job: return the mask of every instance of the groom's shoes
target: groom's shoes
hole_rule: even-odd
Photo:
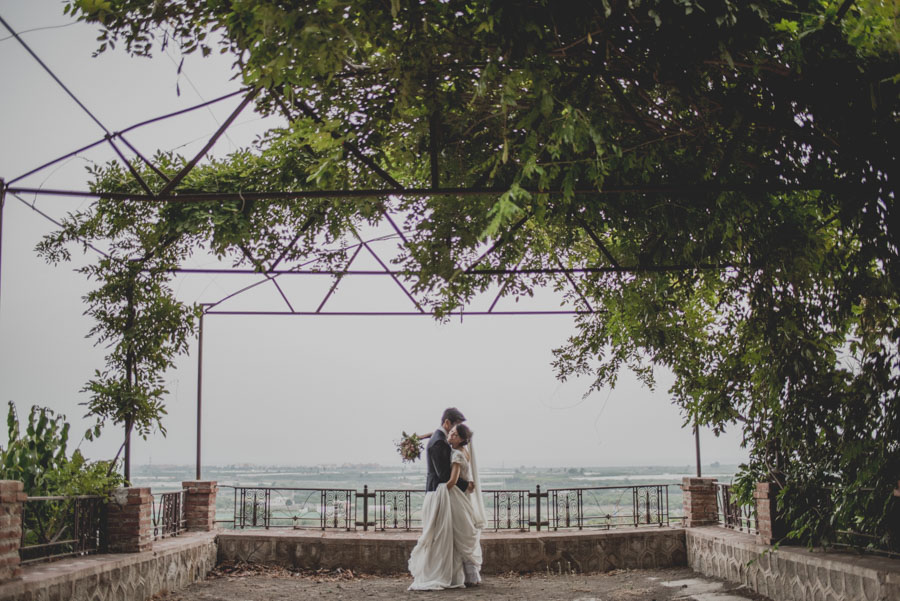
[[[464,584],[466,588],[470,588],[479,586],[480,583],[472,582],[465,582]]]

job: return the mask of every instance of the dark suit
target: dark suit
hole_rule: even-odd
[[[446,434],[442,428],[438,428],[430,438],[426,448],[427,454],[427,469],[426,492],[432,492],[437,490],[438,485],[449,481],[451,473],[451,448],[447,440]],[[469,485],[467,480],[459,478],[456,485],[461,491],[466,492]]]

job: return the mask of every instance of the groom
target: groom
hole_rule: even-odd
[[[443,412],[441,427],[437,429],[431,437],[427,445],[427,469],[426,492],[436,491],[439,484],[449,482],[451,473],[451,449],[447,440],[450,430],[455,426],[465,421],[463,414],[457,408],[448,408]],[[459,478],[456,485],[462,492],[473,492],[475,487],[472,482]]]

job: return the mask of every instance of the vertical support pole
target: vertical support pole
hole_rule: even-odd
[[[536,485],[536,496],[535,494],[536,502],[536,530],[539,532],[541,529],[541,492],[540,485]]]
[[[702,477],[701,470],[700,440],[699,437],[699,426],[695,421],[694,428],[695,443],[696,457],[696,469],[698,478]]]
[[[5,204],[6,192],[6,182],[0,177],[0,298],[2,298],[2,243],[3,221],[3,216]]]
[[[124,469],[123,473],[124,479],[124,483],[127,487],[131,486],[130,474],[131,458],[131,447],[130,440],[132,425],[130,419],[125,422],[124,461]]]
[[[197,423],[196,446],[196,481],[202,481],[201,470],[201,451],[202,431],[201,427],[202,423],[202,362],[203,340],[203,329],[205,310],[205,306],[201,306],[201,312],[199,322],[198,349],[197,390]]]
[[[363,530],[367,532],[369,523],[368,518],[369,511],[368,510],[368,503],[369,497],[368,490],[368,486],[364,484],[363,495]]]

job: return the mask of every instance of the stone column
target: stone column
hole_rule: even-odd
[[[717,511],[716,478],[696,477],[685,477],[682,484],[683,496],[683,504],[685,520],[684,525],[688,527],[711,525],[718,523]]]
[[[214,528],[217,481],[186,481],[182,483],[185,493],[184,507],[185,523],[185,529],[189,531],[212,531]]]
[[[758,482],[754,494],[754,498],[756,502],[757,520],[757,539],[759,543],[770,545],[784,538],[786,532],[783,520],[777,510],[777,496],[779,489],[777,484]]]
[[[151,526],[152,497],[150,488],[133,487],[115,489],[112,494],[107,507],[107,518],[108,550],[112,553],[135,553],[149,550],[152,545]]]
[[[19,551],[22,534],[22,516],[23,506],[26,498],[23,482],[15,480],[0,480],[0,584],[18,578],[21,572]]]

